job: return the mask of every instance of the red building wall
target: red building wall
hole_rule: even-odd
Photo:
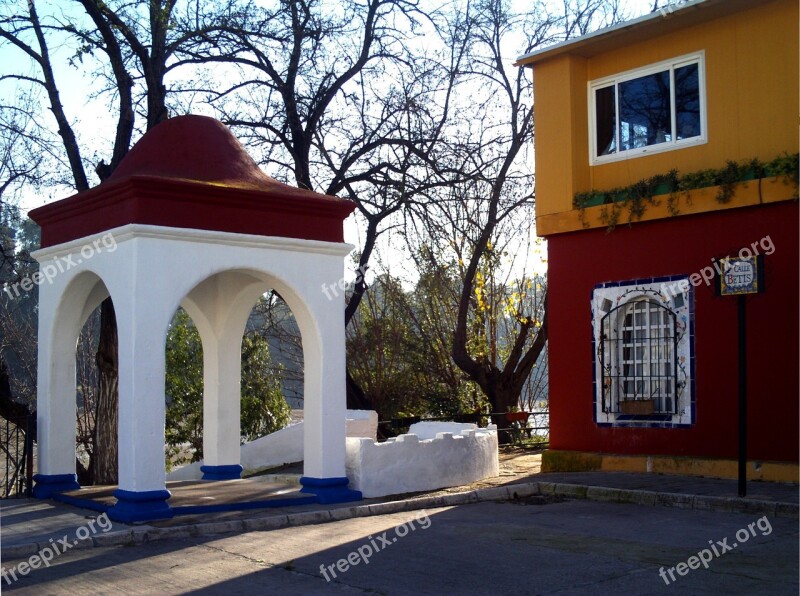
[[[733,458],[737,456],[737,298],[714,296],[714,289],[702,283],[694,289],[695,311],[695,371],[696,420],[690,428],[667,429],[600,427],[593,421],[591,294],[598,283],[694,273],[711,264],[712,257],[736,256],[741,248],[770,236],[775,252],[765,257],[766,292],[747,299],[748,372],[748,459],[798,462],[799,351],[798,346],[798,203],[794,201],[620,226],[610,233],[602,229],[554,235],[548,238],[549,275],[549,340],[551,449],[627,454],[693,456]]]

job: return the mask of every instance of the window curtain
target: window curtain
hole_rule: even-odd
[[[615,151],[615,129],[616,127],[615,116],[614,86],[608,87],[596,90],[595,94],[596,116],[596,148],[598,156],[606,155]]]

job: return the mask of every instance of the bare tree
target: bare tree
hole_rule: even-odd
[[[272,7],[252,12],[234,26],[224,27],[198,38],[189,61],[198,64],[219,63],[236,78],[234,83],[223,88],[198,88],[228,124],[237,128],[252,148],[260,149],[276,177],[285,177],[302,187],[353,199],[366,228],[355,269],[361,272],[367,271],[378,239],[394,216],[431,188],[445,183],[442,177],[426,175],[436,167],[435,150],[447,117],[454,78],[440,57],[412,51],[408,40],[420,31],[436,31],[436,22],[421,11],[416,0],[351,0],[333,5],[318,1],[281,0]],[[345,324],[351,321],[367,289],[366,280],[360,275],[345,307]],[[353,407],[369,407],[369,400],[348,375],[348,403]],[[456,48],[456,61],[464,48]]]
[[[546,341],[546,317],[537,318],[536,313],[519,310],[511,313],[517,328],[513,342],[503,360],[493,347],[497,341],[489,341],[487,346],[477,346],[473,334],[496,339],[496,316],[482,317],[485,310],[481,300],[482,263],[493,258],[493,245],[499,245],[501,226],[532,201],[533,180],[529,167],[519,163],[532,139],[533,123],[530,107],[530,83],[521,71],[509,71],[509,61],[505,58],[506,37],[520,25],[501,0],[487,0],[470,6],[466,14],[460,16],[469,35],[469,68],[461,75],[467,77],[483,101],[470,115],[472,134],[465,138],[455,137],[451,144],[451,159],[462,165],[464,182],[454,186],[446,198],[438,203],[439,209],[427,222],[426,231],[455,252],[461,266],[461,287],[457,305],[457,316],[451,352],[454,361],[485,393],[494,411],[504,411],[517,404],[524,384]],[[550,38],[553,21],[547,20],[528,30],[530,48]]]
[[[334,4],[318,0],[277,0],[269,8],[238,0],[202,3],[197,0],[72,0],[40,16],[36,0],[24,5],[0,0],[0,42],[16,49],[26,60],[0,70],[0,83],[16,85],[31,102],[0,107],[0,128],[34,142],[37,157],[29,170],[18,160],[0,174],[3,191],[21,183],[52,180],[47,171],[66,172],[73,190],[89,188],[93,168],[101,181],[111,174],[128,151],[133,137],[165,119],[172,109],[183,109],[202,100],[239,132],[275,176],[313,190],[354,199],[365,234],[354,266],[362,274],[374,260],[380,235],[399,230],[454,254],[461,278],[451,348],[452,362],[488,395],[495,409],[508,407],[517,397],[546,340],[546,318],[521,310],[513,315],[515,343],[506,358],[481,358],[472,349],[476,317],[476,280],[491,253],[523,228],[532,200],[533,177],[527,164],[533,132],[529,81],[505,57],[586,31],[607,20],[617,3],[598,0],[564,0],[562,15],[551,2],[534,5],[528,19],[511,14],[502,0],[484,0],[423,11],[416,0],[348,0]],[[58,63],[65,46],[73,48],[72,67],[93,69],[100,86],[92,92],[106,100],[113,123],[113,141],[90,155],[61,99]],[[97,362],[101,369],[96,417],[98,446],[116,440],[116,331],[110,301],[104,302]],[[360,274],[344,308],[345,323],[351,322],[367,290],[367,280]],[[95,473],[106,483],[116,480],[116,458],[109,449],[107,460],[96,464]],[[369,407],[369,398],[349,378],[349,404]],[[44,97],[52,116],[36,113],[35,99]],[[447,334],[443,328],[428,336],[432,346]],[[523,30],[528,39],[520,48],[512,34]],[[40,130],[44,121],[53,122],[58,135]],[[440,43],[413,45],[414,37]]]
[[[457,317],[451,349],[452,360],[484,391],[494,412],[504,412],[519,405],[521,395],[537,362],[541,362],[547,339],[546,283],[527,274],[518,279],[493,279],[501,270],[499,259],[507,245],[514,254],[530,235],[534,181],[530,165],[534,129],[531,83],[522,69],[512,69],[508,51],[518,55],[589,30],[616,16],[615,7],[599,0],[576,2],[564,0],[563,13],[551,12],[548,4],[537,4],[529,14],[515,15],[504,0],[479,0],[454,16],[450,30],[467,38],[468,66],[457,74],[471,84],[473,105],[454,121],[442,159],[447,160],[459,174],[453,185],[406,223],[417,243],[420,233],[438,247],[434,254],[453,254],[460,265],[461,288],[457,303]],[[524,46],[511,47],[509,41],[522,32],[526,35]],[[507,349],[498,349],[500,338],[507,343]]]
[[[26,432],[36,432],[34,421],[33,429],[29,427],[29,415],[35,411],[36,350],[34,341],[36,308],[35,301],[28,292],[21,291],[19,284],[34,270],[30,256],[28,239],[22,234],[19,210],[15,205],[0,200],[0,287],[0,487],[7,492],[18,490],[22,485],[22,478],[25,473],[21,437]],[[0,496],[8,496],[4,491]]]
[[[0,267],[0,367],[7,376],[8,390],[0,394],[0,408],[20,414],[18,404],[31,411],[35,410],[36,364],[36,345],[33,339],[36,334],[36,297],[21,287],[21,283],[36,270],[36,264],[30,254],[33,243],[38,241],[32,228],[24,225],[17,206],[0,202],[0,245],[3,257]]]
[[[98,78],[107,85],[102,89],[111,99],[115,131],[109,162],[99,159],[94,168],[101,182],[110,175],[128,152],[133,138],[137,111],[145,120],[145,130],[168,118],[166,75],[181,63],[175,57],[190,38],[213,27],[210,23],[230,10],[230,5],[217,5],[218,10],[201,13],[200,4],[187,5],[180,15],[176,9],[176,0],[137,0],[133,2],[106,2],[102,0],[71,0],[70,9],[40,17],[35,0],[29,0],[26,11],[16,3],[4,3],[0,26],[0,39],[16,48],[32,62],[35,75],[23,66],[13,72],[3,74],[0,80],[43,90],[61,140],[60,152],[65,156],[71,179],[69,184],[78,192],[89,188],[88,164],[70,118],[62,103],[56,63],[52,56],[50,44],[78,43],[72,64],[91,56]],[[94,433],[97,444],[105,447],[93,450],[93,469],[95,483],[115,483],[117,479],[117,453],[116,449],[118,400],[117,389],[118,365],[115,319],[111,300],[107,299],[101,306],[101,336],[96,360],[100,370]]]

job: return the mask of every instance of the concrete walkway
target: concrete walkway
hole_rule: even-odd
[[[50,501],[24,499],[0,501],[0,550],[4,559],[31,556],[53,543],[65,540],[74,548],[140,544],[159,540],[276,529],[337,521],[361,517],[488,501],[512,501],[533,496],[550,497],[739,513],[764,514],[774,517],[798,518],[798,484],[749,482],[747,498],[738,498],[736,480],[648,474],[601,472],[565,473],[537,473],[541,455],[522,452],[503,457],[500,476],[467,486],[413,495],[401,495],[328,506],[310,505],[186,516],[135,526],[111,522],[97,513]]]

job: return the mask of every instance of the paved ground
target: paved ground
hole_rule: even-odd
[[[533,497],[529,503],[482,503],[352,519],[319,525],[217,537],[184,538],[131,547],[103,547],[69,551],[55,558],[48,568],[37,569],[2,587],[20,594],[247,594],[256,593],[307,594],[373,593],[386,594],[576,594],[741,593],[798,594],[798,532],[796,520],[746,514],[593,502],[586,500],[548,502],[547,498]],[[692,558],[704,549],[708,570]],[[17,568],[19,561],[4,561],[4,566]]]
[[[95,513],[50,501],[30,500],[0,501],[0,550],[6,575],[0,579],[0,588],[35,594],[87,593],[176,594],[189,592],[231,594],[273,589],[285,593],[327,593],[373,591],[377,593],[592,593],[600,591],[640,594],[679,589],[681,593],[798,593],[798,485],[749,482],[747,499],[737,498],[737,481],[652,474],[602,473],[539,474],[540,455],[522,451],[502,452],[500,476],[463,487],[328,506],[312,505],[181,517],[135,526],[112,524]],[[748,531],[748,539],[721,557],[712,552],[735,542],[737,530]],[[417,515],[416,530],[401,538],[392,528]],[[375,553],[365,565],[356,552],[380,551],[382,533],[387,530],[390,550]],[[691,558],[705,548],[709,569],[677,568],[678,563],[702,565]],[[24,562],[42,566],[38,557],[53,554],[49,567],[25,571]],[[335,565],[349,556],[359,563],[344,573]],[[327,565],[325,576],[319,574],[321,564]],[[657,573],[663,565],[666,581]]]
[[[173,535],[191,535],[240,531],[244,529],[270,529],[427,507],[482,501],[513,499],[516,494],[543,493],[601,501],[617,501],[678,507],[759,513],[798,518],[798,488],[797,484],[749,483],[747,499],[738,499],[736,481],[729,480],[648,474],[608,473],[530,474],[528,469],[537,456],[524,456],[513,459],[515,467],[504,462],[502,475],[466,486],[410,495],[400,495],[321,507],[317,505],[282,507],[197,515],[185,515],[135,526],[115,522],[108,536],[95,530],[81,546],[122,544],[169,537]],[[32,555],[49,541],[68,536],[71,541],[81,537],[75,533],[97,517],[98,513],[50,501],[31,499],[0,500],[0,552],[7,557]]]

